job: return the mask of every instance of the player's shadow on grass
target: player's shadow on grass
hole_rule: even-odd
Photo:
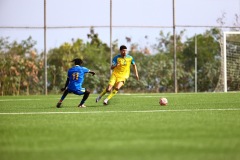
[[[86,109],[87,108],[89,108],[87,107],[92,108],[104,107],[108,107],[109,105],[110,104],[106,105],[102,104],[97,104],[95,105],[87,105]]]
[[[68,105],[66,106],[62,106],[59,108],[58,108],[55,106],[50,108],[63,109],[72,109],[76,108],[80,109],[89,108],[95,108],[102,107],[106,107],[109,105],[100,104],[98,105],[88,105],[85,107],[81,107],[83,108],[76,106],[72,106]]]

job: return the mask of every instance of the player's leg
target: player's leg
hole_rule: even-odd
[[[111,90],[112,86],[113,85],[108,85],[107,87],[103,89],[103,90],[100,94],[96,99],[96,103],[108,92]]]
[[[110,92],[116,81],[116,79],[115,75],[111,75],[109,82],[107,87],[103,89],[103,90],[100,94],[96,99],[96,103],[97,102],[108,92]]]
[[[61,98],[57,104],[57,106],[55,107],[60,108],[63,100],[65,99],[69,92],[68,89],[66,89],[63,94]]]
[[[77,106],[80,107],[86,107],[84,104],[85,102],[88,98],[90,94],[90,91],[88,90],[86,90],[83,95],[83,97],[79,105]]]
[[[107,98],[104,100],[104,104],[107,105],[109,100],[114,96],[116,95],[119,90],[124,84],[125,80],[121,81],[119,81],[115,84],[114,88]]]
[[[86,107],[84,104],[87,99],[88,99],[90,92],[90,91],[84,88],[81,88],[81,90],[74,91],[73,93],[77,95],[83,95],[83,97],[78,106],[79,107]]]

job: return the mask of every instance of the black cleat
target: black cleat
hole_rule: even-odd
[[[60,108],[62,103],[60,102],[58,102],[56,106],[58,108]]]

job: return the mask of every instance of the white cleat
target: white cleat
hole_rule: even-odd
[[[82,105],[77,106],[80,108],[85,108],[86,107],[83,103]]]
[[[96,99],[96,104],[101,98],[101,96],[98,96]]]
[[[108,99],[106,98],[103,102],[104,105],[107,105],[108,103]]]

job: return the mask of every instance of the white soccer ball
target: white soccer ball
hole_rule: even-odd
[[[166,106],[168,103],[168,102],[167,98],[160,98],[159,104],[162,106]]]

